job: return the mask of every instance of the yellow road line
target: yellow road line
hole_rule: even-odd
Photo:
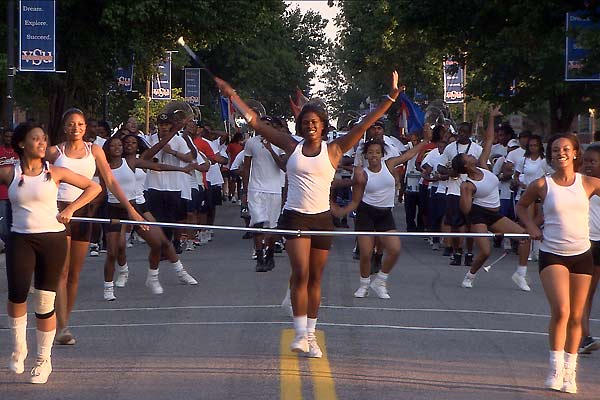
[[[309,363],[313,384],[314,400],[337,400],[334,380],[332,376],[326,349],[325,335],[323,331],[317,329],[316,334],[318,342],[323,354],[322,359],[310,358]]]
[[[299,362],[297,354],[292,352],[289,347],[293,339],[295,334],[293,329],[284,329],[281,334],[280,347],[280,400],[302,400],[302,392],[301,379],[299,367]]]

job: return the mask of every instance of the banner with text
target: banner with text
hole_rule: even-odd
[[[591,20],[586,12],[573,12],[566,15],[566,32],[565,73],[565,81],[600,81],[600,71],[596,72],[585,71],[584,59],[590,51],[577,43],[576,35],[583,30],[596,30],[600,29],[600,24]]]
[[[444,101],[449,104],[456,103],[464,103],[464,70],[457,61],[454,61],[450,59],[443,60],[444,94]]]
[[[200,68],[185,68],[185,80],[184,93],[185,101],[190,104],[196,106],[200,106]]]
[[[157,66],[157,72],[154,76],[152,80],[152,88],[151,99],[156,100],[171,100],[171,53],[167,52],[164,59]]]
[[[127,92],[132,92],[133,72],[133,64],[128,68],[120,68],[122,67],[117,68],[116,73],[117,86],[117,90],[123,90]]]
[[[19,71],[46,72],[56,72],[55,29],[55,0],[40,0],[34,1],[20,0],[19,5],[20,34],[19,51]]]

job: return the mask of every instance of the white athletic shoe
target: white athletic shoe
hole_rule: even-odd
[[[525,277],[521,275],[517,272],[512,273],[512,279],[515,284],[522,290],[528,292],[532,290],[530,288]]]
[[[148,276],[146,280],[145,285],[151,290],[153,294],[163,294],[164,291],[159,281],[158,276]]]
[[[576,394],[577,392],[576,375],[576,371],[574,370],[565,370],[564,375],[563,384],[560,390],[563,392],[572,394]]]
[[[197,285],[198,283],[191,275],[184,270],[182,270],[177,274],[180,283],[188,285]]]
[[[290,346],[290,348],[292,352],[301,353],[305,353],[309,352],[309,345],[307,335],[303,334],[299,335],[296,335]]]
[[[105,286],[104,289],[103,297],[105,301],[112,301],[116,300],[116,298],[114,294],[114,287],[112,286],[109,287]]]
[[[370,287],[376,294],[380,299],[390,299],[390,296],[387,290],[387,282],[381,279],[377,278],[376,278],[371,281],[370,286]]]
[[[99,245],[95,243],[91,243],[90,246],[90,254],[89,252],[90,257],[98,257],[99,255]]]
[[[469,273],[468,272],[465,276],[461,285],[464,288],[471,288],[473,287],[474,277],[471,277]]]
[[[549,372],[545,382],[544,386],[549,389],[558,391],[562,389],[564,381],[564,369],[557,370],[552,368]]]
[[[43,384],[47,382],[48,378],[52,371],[51,360],[50,358],[44,359],[39,359],[38,357],[34,366],[31,371],[30,382],[34,384]]]
[[[369,286],[367,285],[365,286],[361,285],[354,293],[354,297],[357,298],[364,298],[368,296],[369,288]]]
[[[16,374],[22,374],[24,371],[24,362],[28,354],[26,345],[21,351],[17,352],[12,352],[9,362],[8,366],[10,370]]]
[[[308,344],[308,348],[309,348],[308,352],[301,353],[302,356],[310,358],[321,358],[322,356],[322,352],[317,342],[317,337],[313,334],[308,334],[307,336]]]
[[[117,278],[115,281],[115,286],[121,288],[125,287],[127,282],[128,282],[128,277],[129,273],[128,269],[123,271],[119,271],[118,274]]]
[[[195,250],[195,248],[192,240],[187,240],[186,242],[186,246],[185,250],[187,251],[191,251]]]

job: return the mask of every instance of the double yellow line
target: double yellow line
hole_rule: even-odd
[[[300,365],[298,354],[291,352],[290,345],[295,335],[294,329],[284,329],[281,334],[280,349],[280,400],[302,400],[302,387]],[[314,400],[337,400],[334,381],[331,372],[326,348],[324,331],[316,330],[317,339],[323,353],[322,358],[308,358],[309,367],[312,380]]]

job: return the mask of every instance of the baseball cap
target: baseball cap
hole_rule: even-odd
[[[512,139],[508,142],[507,147],[519,147],[520,145],[518,140],[516,139]]]
[[[166,113],[159,113],[157,117],[157,123],[171,123],[171,117]]]

